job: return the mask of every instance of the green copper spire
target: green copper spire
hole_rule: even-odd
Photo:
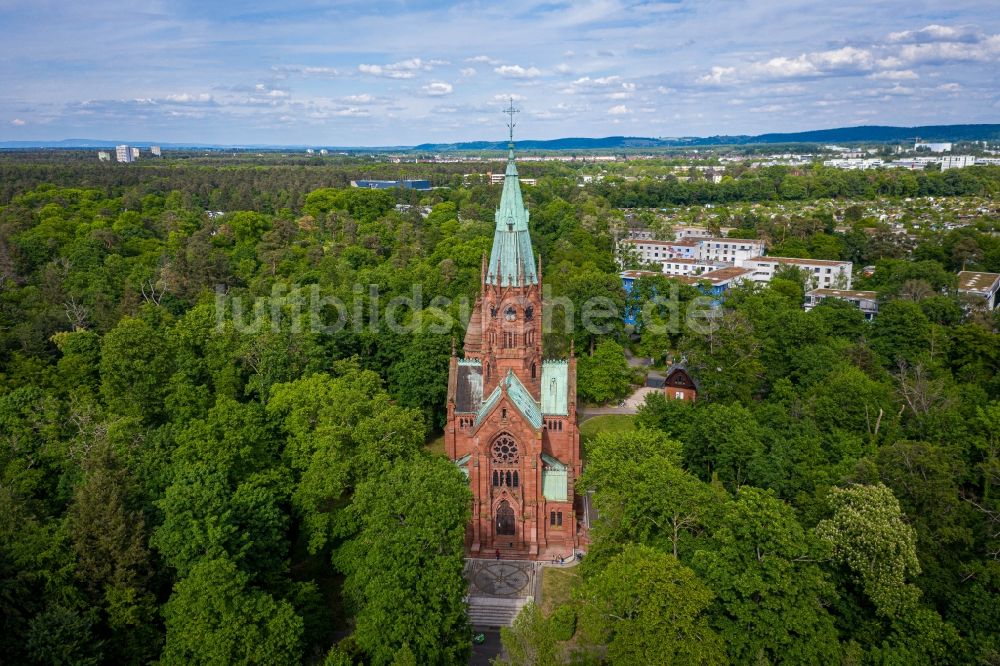
[[[538,283],[538,279],[531,244],[528,225],[529,215],[522,198],[517,170],[514,159],[513,134],[513,114],[517,112],[511,100],[511,107],[504,111],[511,116],[508,125],[510,132],[509,154],[500,203],[495,215],[496,226],[493,245],[487,270],[486,283],[501,286],[524,286]]]

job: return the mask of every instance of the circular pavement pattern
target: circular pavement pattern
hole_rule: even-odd
[[[524,595],[531,577],[528,571],[521,564],[502,562],[490,562],[482,565],[475,573],[473,579],[476,587],[483,593],[490,596],[503,597],[516,597]]]

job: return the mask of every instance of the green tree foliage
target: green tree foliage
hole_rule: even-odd
[[[505,654],[496,661],[497,666],[533,666],[539,664],[554,664],[563,663],[557,641],[567,639],[557,639],[552,622],[544,617],[540,609],[533,601],[529,601],[521,610],[510,627],[502,627],[500,633]]]
[[[4,663],[294,662],[365,663],[454,663],[467,657],[461,558],[469,491],[451,464],[419,453],[441,427],[451,338],[462,338],[464,299],[475,297],[500,189],[464,177],[469,164],[390,163],[367,157],[187,155],[113,169],[67,151],[0,154],[0,660]],[[555,612],[579,611],[578,652],[551,660],[607,660],[666,664],[695,635],[705,660],[822,662],[869,663],[994,663],[1000,650],[1000,520],[1000,319],[954,294],[958,269],[1000,271],[996,221],[973,213],[982,203],[957,195],[997,196],[1000,169],[979,167],[945,172],[844,172],[822,168],[727,166],[721,183],[665,177],[678,161],[653,159],[602,164],[604,181],[578,188],[576,175],[596,172],[592,163],[532,162],[520,166],[540,184],[524,190],[547,291],[545,354],[563,357],[576,342],[580,399],[615,400],[627,394],[630,376],[620,344],[659,363],[684,356],[700,388],[696,404],[652,394],[637,416],[638,434],[585,441],[585,476],[575,488],[593,492],[591,539],[580,578],[592,592]],[[636,222],[663,237],[687,221],[768,242],[769,253],[853,260],[855,287],[878,291],[880,313],[871,323],[851,304],[831,299],[804,313],[798,277],[732,289],[709,315],[684,319],[703,293],[691,285],[677,288],[678,314],[653,298],[672,295],[676,280],[642,279],[625,302],[614,243]],[[346,186],[356,178],[428,177],[434,191],[370,191]],[[908,235],[873,220],[874,209],[899,205]],[[554,616],[524,629],[562,638]],[[391,330],[383,315],[395,298],[397,321],[416,333]],[[639,314],[628,340],[620,316],[626,304]],[[599,616],[600,632],[581,631]],[[446,313],[454,324],[433,326]]]
[[[856,485],[846,488],[831,488],[830,501],[833,515],[819,523],[816,530],[818,536],[828,541],[833,549],[833,557],[850,572],[853,579],[882,615],[892,618],[899,617],[913,609],[921,592],[910,581],[920,572],[913,529],[903,521],[898,501],[886,486],[880,484],[873,486]]]
[[[714,502],[719,499],[717,492],[680,467],[681,445],[668,439],[657,431],[643,429],[631,433],[598,435],[588,446],[588,463],[581,481],[584,486],[596,488],[594,502],[602,518],[594,528],[595,544],[590,554],[591,558],[601,558],[604,547],[616,552],[625,544],[633,542],[657,546],[678,556],[681,549],[689,553],[695,540],[703,531]]]
[[[829,663],[837,659],[837,633],[827,608],[836,593],[833,585],[817,563],[827,555],[825,545],[800,526],[790,506],[775,498],[773,494],[750,487],[741,490],[733,502],[728,503],[709,542],[692,556],[692,566],[716,595],[713,623],[726,646],[732,663]]]
[[[593,639],[606,644],[608,657],[612,663],[628,664],[645,663],[668,664],[721,664],[726,662],[725,647],[722,640],[709,625],[705,612],[714,596],[708,587],[689,569],[672,556],[645,546],[630,545],[608,562],[606,568],[587,581],[580,594],[583,604],[581,612],[581,628]]]
[[[404,645],[412,652],[418,664],[452,664],[468,659],[469,629],[464,600],[468,588],[461,575],[464,564],[464,539],[471,497],[466,478],[448,459],[420,457],[401,461],[358,486],[351,510],[358,533],[335,554],[335,563],[346,574],[345,593],[357,609],[354,638],[374,664],[391,664]]]
[[[270,663],[275,664],[295,664],[301,659],[303,623],[290,604],[276,599],[264,591],[252,587],[248,575],[227,559],[203,559],[191,569],[190,575],[175,585],[172,595],[164,607],[166,627],[166,643],[161,662],[168,664]]]
[[[578,360],[577,392],[580,399],[593,403],[602,404],[625,397],[630,389],[631,375],[622,346],[612,340],[604,340],[596,346],[592,355],[583,355]]]

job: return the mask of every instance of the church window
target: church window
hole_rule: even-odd
[[[530,322],[533,318],[533,306],[528,305],[525,309],[525,313],[524,311],[525,319]]]
[[[507,410],[505,406],[501,411],[501,418],[505,420],[507,419]]]
[[[531,365],[531,379],[536,379],[537,369],[536,363],[533,362]]]
[[[496,469],[493,472],[493,486],[496,487],[500,485],[499,473]]]
[[[504,314],[506,321],[516,321],[516,309],[512,306],[508,306],[505,311]]]
[[[512,487],[512,475],[510,470],[507,470],[505,474],[505,478],[506,484],[504,484],[508,487]]]
[[[506,434],[501,434],[494,442],[492,446],[492,461],[494,465],[515,465],[519,461],[517,444],[511,436]]]
[[[516,488],[519,487],[519,480],[518,471],[515,470],[513,473],[513,478],[512,487]]]

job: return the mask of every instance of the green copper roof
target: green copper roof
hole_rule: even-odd
[[[541,380],[541,413],[547,415],[568,415],[568,361],[543,361]]]
[[[542,428],[542,417],[538,405],[527,390],[516,377],[512,371],[508,371],[507,375],[485,400],[477,415],[476,424],[480,423],[499,401],[501,397],[501,390],[506,389],[507,395],[521,413],[534,428]]]
[[[548,500],[553,501],[567,501],[568,497],[568,466],[560,461],[543,453],[541,456],[543,461],[542,478],[542,488],[544,497]]]
[[[500,204],[495,214],[495,234],[487,274],[487,283],[503,286],[521,286],[539,283],[532,250],[528,224],[529,215],[522,198],[513,150],[511,148],[505,175]]]

